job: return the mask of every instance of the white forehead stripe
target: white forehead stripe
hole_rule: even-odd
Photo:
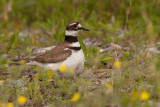
[[[71,26],[77,23],[72,23],[68,26]]]

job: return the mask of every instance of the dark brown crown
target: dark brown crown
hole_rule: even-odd
[[[66,27],[66,30],[77,30],[79,22],[77,21],[73,21],[69,23],[68,23]]]

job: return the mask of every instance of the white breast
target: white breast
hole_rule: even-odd
[[[73,51],[72,55],[68,58],[66,58],[68,59],[61,64],[64,65],[65,65],[70,68],[74,69],[78,72],[80,72],[82,69],[83,71],[85,59],[84,54],[82,50],[81,48],[81,50],[76,52],[77,51]]]
[[[84,54],[82,50],[82,49],[79,51],[72,51],[72,55],[68,57],[65,61],[61,62],[54,64],[56,63],[49,64],[45,64],[45,66],[42,66],[46,69],[48,69],[56,71],[59,70],[60,66],[64,65],[68,68],[77,70],[76,71],[76,72],[80,72],[84,69],[84,65],[85,59]]]

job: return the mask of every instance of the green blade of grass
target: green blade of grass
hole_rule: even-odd
[[[85,56],[86,58],[87,56],[87,49],[85,45],[82,40],[82,39],[79,38],[78,40],[79,40],[81,47]]]

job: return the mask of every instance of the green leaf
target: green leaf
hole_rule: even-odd
[[[46,30],[50,29],[49,28],[47,24],[42,22],[43,23],[39,23],[39,26]]]
[[[113,57],[104,57],[99,60],[102,62],[108,62],[113,60]]]
[[[8,45],[10,48],[12,46],[15,40],[16,36],[14,35],[12,35],[9,40]]]
[[[0,51],[0,56],[1,56],[5,53],[3,51]]]
[[[114,37],[114,41],[116,42],[120,42],[118,41],[122,40],[122,37]]]
[[[132,55],[133,54],[128,51],[124,51],[122,52],[123,56],[122,60],[128,60]]]
[[[106,41],[104,42],[112,42],[113,41],[111,37],[107,36],[104,40]]]
[[[7,64],[8,63],[8,59],[6,58],[4,58],[0,60],[0,63],[3,64]]]
[[[85,56],[87,57],[87,49],[85,45],[82,40],[82,39],[79,38],[78,40],[79,40],[81,47]]]

